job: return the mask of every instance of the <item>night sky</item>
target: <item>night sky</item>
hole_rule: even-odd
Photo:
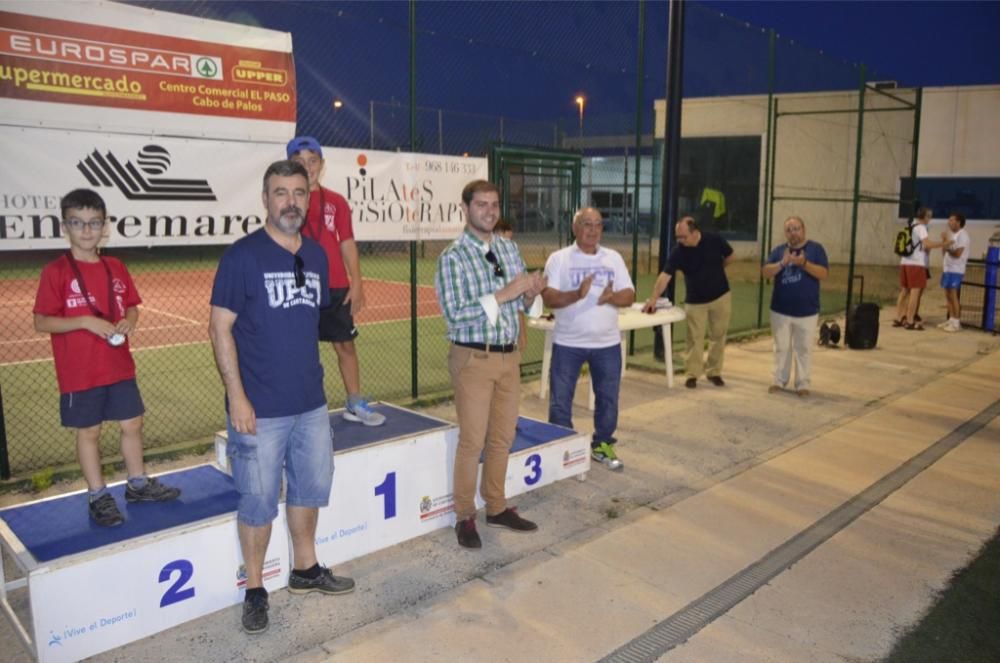
[[[782,37],[805,43],[829,55],[855,62],[861,62],[905,86],[938,86],[1000,83],[1000,2],[919,2],[911,1],[889,2],[813,2],[704,0],[702,4],[735,18],[739,18],[761,27],[774,28]]]

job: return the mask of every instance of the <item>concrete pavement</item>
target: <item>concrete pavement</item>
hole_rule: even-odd
[[[723,389],[701,382],[699,388],[666,390],[662,374],[630,371],[623,385],[619,451],[628,468],[621,474],[595,467],[586,482],[568,480],[517,499],[521,511],[542,525],[538,534],[519,535],[480,526],[485,548],[477,553],[460,549],[447,529],[340,566],[335,571],[356,577],[359,591],[345,597],[272,595],[272,627],[264,636],[248,637],[239,630],[239,607],[228,609],[97,657],[100,661],[446,660],[595,661],[639,637],[771,553],[1000,398],[998,339],[979,333],[908,332],[889,328],[886,315],[878,349],[866,352],[818,349],[814,357],[814,395],[804,400],[790,394],[767,395],[771,357],[769,338],[729,347]],[[916,620],[954,569],[961,567],[1000,523],[1000,430],[995,419],[916,476],[663,656],[663,660],[870,660],[886,653],[901,629]],[[524,384],[522,414],[545,419],[547,405],[537,399],[537,383]],[[574,413],[579,430],[591,430],[582,384]],[[0,642],[5,652],[17,652],[7,625],[1,625]],[[431,414],[454,420],[451,404],[431,408]]]
[[[996,402],[1000,357],[996,352],[762,463],[677,503],[636,510],[627,524],[589,540],[558,544],[420,606],[322,645],[329,661],[398,660],[584,661],[600,659],[756,562]],[[1000,420],[995,406],[985,417],[989,422],[928,468],[768,583],[746,589],[752,594],[661,657],[662,661],[819,661],[874,660],[888,653],[900,629],[915,621],[954,568],[960,568],[1000,523]]]

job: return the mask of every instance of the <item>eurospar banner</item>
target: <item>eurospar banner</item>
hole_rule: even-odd
[[[104,2],[0,2],[0,149],[5,157],[0,164],[0,251],[65,248],[59,224],[59,198],[74,187],[97,189],[109,205],[108,247],[230,243],[262,226],[261,177],[268,164],[284,157],[284,145],[296,132],[295,75],[291,34]],[[455,237],[464,222],[459,204],[461,188],[468,180],[487,177],[486,159],[325,148],[325,185],[347,196],[352,206],[357,239],[393,241]]]

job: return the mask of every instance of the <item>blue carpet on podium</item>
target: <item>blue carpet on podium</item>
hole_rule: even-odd
[[[449,427],[451,424],[383,403],[376,403],[371,406],[373,410],[384,415],[386,419],[383,425],[371,427],[358,422],[351,422],[344,419],[342,409],[331,412],[330,421],[334,436],[333,444],[335,453],[406,436],[411,436],[431,430]]]
[[[574,430],[545,422],[519,417],[517,427],[515,439],[511,449],[512,453],[577,434]]]
[[[89,518],[86,491],[0,510],[0,517],[39,562],[45,562],[235,511],[239,497],[229,476],[212,466],[203,465],[159,476],[163,482],[181,489],[181,496],[175,501],[159,503],[127,503],[124,498],[125,484],[110,486],[109,490],[126,519],[124,524],[111,528],[97,526]]]

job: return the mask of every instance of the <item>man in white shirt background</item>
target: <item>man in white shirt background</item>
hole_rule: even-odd
[[[970,248],[970,238],[965,228],[966,219],[964,215],[953,211],[948,217],[948,230],[943,232],[941,238],[945,245],[943,249],[943,269],[940,284],[945,291],[948,319],[938,327],[948,332],[956,332],[960,330],[960,304],[959,291],[964,276]]]

